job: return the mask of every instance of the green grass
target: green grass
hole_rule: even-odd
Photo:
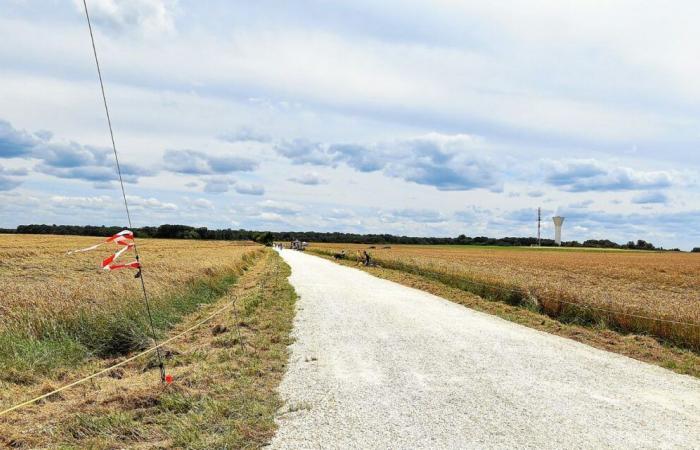
[[[139,391],[132,394],[126,393],[124,401],[106,406],[92,406],[93,410],[75,414],[58,428],[52,439],[65,445],[96,448],[130,447],[158,443],[157,447],[198,449],[261,448],[272,438],[276,426],[273,418],[282,404],[275,391],[284,372],[288,357],[286,349],[290,342],[296,294],[286,279],[291,269],[275,254],[270,254],[257,270],[241,277],[240,284],[255,280],[255,284],[245,287],[235,286],[236,314],[226,313],[214,320],[221,331],[202,333],[195,339],[181,343],[180,352],[167,363],[176,376],[176,383],[162,391]],[[239,336],[243,338],[244,346],[239,345]],[[215,325],[209,324],[210,331]]]
[[[152,344],[151,330],[143,299],[116,302],[123,306],[98,313],[81,311],[75,317],[43,323],[34,333],[10,330],[0,334],[0,380],[23,384],[31,383],[35,375],[63,368],[73,367],[93,356],[103,358],[125,355],[133,351],[146,349]],[[195,311],[200,305],[212,303],[224,294],[237,280],[239,274],[228,273],[195,280],[176,294],[151,301],[151,310],[157,336],[161,337],[163,333],[180,321],[182,317]]]

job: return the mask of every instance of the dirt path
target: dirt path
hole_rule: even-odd
[[[485,315],[436,297],[306,254],[285,250],[281,254],[292,269],[290,281],[300,296],[290,364],[280,389],[289,410],[279,418],[280,429],[272,443],[273,448],[633,448],[700,448],[700,381],[695,379]]]

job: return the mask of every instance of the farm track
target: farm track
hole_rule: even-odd
[[[700,381],[464,308],[449,301],[302,253],[283,251],[282,255],[293,270],[290,281],[300,296],[290,366],[280,388],[288,410],[279,419],[280,429],[272,443],[273,448],[488,448],[492,447],[547,448],[691,448],[700,446]]]

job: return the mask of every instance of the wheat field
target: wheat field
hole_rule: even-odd
[[[612,251],[521,248],[489,248],[458,246],[376,246],[341,244],[313,244],[310,249],[327,255],[344,250],[350,258],[356,258],[357,252],[367,250],[375,261],[383,267],[424,275],[481,294],[514,303],[528,304],[550,315],[574,320],[604,323],[611,327],[627,331],[647,333],[700,349],[700,255],[673,252]]]
[[[38,323],[69,317],[79,312],[86,314],[122,306],[124,302],[141,301],[141,284],[134,279],[135,270],[106,272],[99,269],[100,260],[113,253],[117,246],[108,244],[90,252],[67,255],[68,251],[90,246],[101,242],[104,238],[92,237],[30,235],[0,235],[0,329],[34,326]],[[258,251],[260,247],[244,243],[208,241],[142,239],[137,241],[144,269],[144,277],[150,296],[154,299],[170,294],[195,279],[237,269],[244,263],[244,257]],[[133,255],[125,254],[123,260],[130,260]]]

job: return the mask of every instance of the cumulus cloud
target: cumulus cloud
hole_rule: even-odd
[[[328,180],[322,177],[316,172],[305,172],[303,174],[289,178],[288,180],[298,184],[307,185],[319,185],[328,183]]]
[[[596,160],[584,159],[575,159],[577,160],[545,161],[544,170],[547,174],[545,181],[566,191],[573,192],[602,191],[616,191],[639,190],[670,187],[672,183],[672,176],[669,172],[659,171],[643,171],[621,167],[609,167]]]
[[[234,186],[235,191],[240,194],[247,195],[252,195],[259,196],[264,194],[265,190],[263,186],[258,184],[252,184],[248,183],[237,182]]]
[[[669,201],[669,196],[662,192],[646,192],[637,195],[632,198],[632,202],[636,204],[667,204]]]
[[[117,180],[118,176],[111,149],[80,144],[75,142],[64,143],[51,141],[53,135],[49,132],[45,131],[30,134],[25,131],[16,130],[9,122],[0,120],[0,158],[21,158],[38,160],[38,164],[34,167],[35,171],[60,178],[69,179],[78,179],[95,183],[97,188],[105,188],[109,182]],[[156,172],[151,169],[124,162],[120,165],[124,182],[136,183],[141,176],[153,176]]]
[[[111,149],[101,148],[71,142],[67,144],[57,143],[50,143],[35,148],[33,155],[41,161],[33,168],[39,172],[60,178],[69,179],[77,179],[94,182],[98,187],[104,187],[108,183],[119,179]],[[128,163],[121,163],[120,167],[123,180],[128,183],[137,183],[139,178],[143,176],[153,176],[156,172],[151,169]]]
[[[13,189],[17,187],[21,184],[21,181],[15,180],[11,178],[0,175],[0,191],[8,191]]]
[[[30,156],[34,147],[44,140],[41,136],[33,135],[23,130],[17,130],[7,121],[0,119],[0,158],[26,157]]]
[[[65,196],[57,195],[50,198],[52,204],[64,208],[74,208],[94,210],[115,208],[122,206],[118,203],[118,199],[108,196]]]
[[[23,182],[13,177],[23,177],[27,175],[28,171],[23,168],[17,169],[13,169],[5,168],[0,165],[0,191],[9,191],[19,186]]]
[[[290,202],[279,201],[271,200],[264,200],[259,206],[266,211],[284,215],[294,215],[298,214],[304,210],[303,206]]]
[[[418,184],[432,186],[444,191],[461,191],[482,188],[501,192],[503,187],[501,173],[496,164],[485,156],[483,147],[477,139],[467,135],[447,135],[435,133],[419,137],[367,145],[355,144],[332,144],[328,145],[300,140],[282,143],[276,146],[276,151],[296,164],[308,164],[326,166],[335,166],[342,163],[360,172],[373,172],[380,171],[389,176]]]
[[[205,180],[204,192],[213,193],[224,193],[232,189],[236,192],[243,195],[252,195],[256,196],[263,195],[265,192],[264,186],[257,184],[241,182],[229,177],[212,177]]]
[[[92,21],[103,29],[113,34],[120,34],[127,31],[137,31],[146,35],[154,35],[173,32],[175,28],[174,13],[176,4],[175,0],[90,0],[88,4]],[[84,8],[82,0],[73,0],[76,6],[82,13]]]
[[[266,143],[271,141],[271,137],[264,133],[248,127],[241,127],[236,130],[222,133],[218,136],[220,140],[233,143],[238,142],[251,142]]]
[[[287,158],[294,164],[309,164],[325,166],[332,166],[336,165],[336,161],[333,155],[330,154],[327,146],[321,143],[311,141],[304,139],[293,139],[295,140],[283,141],[275,145],[275,149],[278,154]]]
[[[156,198],[152,197],[146,198],[138,196],[132,196],[128,195],[127,198],[130,208],[134,210],[145,209],[149,210],[164,211],[173,211],[178,210],[178,206],[174,203],[170,202],[164,202]]]
[[[231,155],[227,156],[212,156],[200,151],[192,150],[174,150],[170,149],[165,151],[163,158],[165,168],[172,172],[186,174],[226,174],[234,172],[246,172],[253,171],[258,165],[258,163],[250,159],[235,156]]]
[[[583,201],[574,203],[570,205],[569,204],[569,208],[578,209],[585,209],[592,205],[595,202],[592,200],[585,200]]]
[[[383,215],[382,220],[391,222],[396,221],[406,220],[420,223],[433,224],[445,222],[447,218],[437,211],[428,209],[412,209],[402,209],[389,211]]]
[[[212,209],[214,208],[214,204],[210,201],[208,199],[202,198],[198,198],[191,201],[191,204],[194,208],[199,209]]]
[[[68,211],[78,209],[92,211],[113,211],[118,213],[123,211],[123,204],[121,199],[117,197],[105,195],[93,196],[72,196],[56,195],[50,197],[50,204],[52,208],[58,208],[64,211]],[[178,207],[175,203],[162,201],[154,197],[144,197],[131,195],[127,195],[129,206],[132,211],[142,211],[146,210],[156,212],[178,211]]]

